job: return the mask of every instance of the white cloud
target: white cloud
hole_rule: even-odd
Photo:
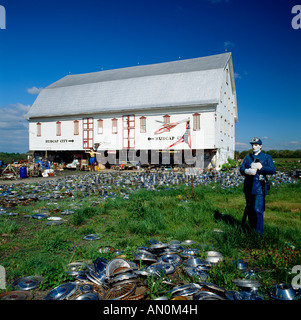
[[[28,123],[25,119],[25,114],[30,110],[30,105],[25,105],[21,103],[16,103],[4,107],[0,107],[1,114],[0,123],[0,149],[4,152],[26,152],[28,147]],[[19,146],[19,149],[16,147]]]
[[[266,136],[264,136],[260,138],[262,139],[260,140],[265,140],[270,139]]]
[[[38,95],[41,91],[43,88],[41,87],[37,88],[39,87],[33,86],[32,88],[28,88],[27,91],[28,93],[34,95]]]
[[[239,142],[235,142],[235,145],[240,148],[243,148],[248,147],[248,150],[250,145],[247,143]]]
[[[10,126],[9,122],[1,122],[0,120],[0,129],[8,129]]]
[[[224,49],[227,51],[229,51],[227,50],[235,47],[235,43],[231,41],[228,40],[224,42]]]
[[[234,73],[235,80],[236,79],[242,79],[242,76],[238,73]]]
[[[24,121],[25,117],[31,106],[30,105],[26,105],[19,103],[15,104],[12,104],[8,106],[1,108],[0,108],[2,115],[0,119],[0,123],[15,123],[20,121]]]
[[[274,149],[282,149],[295,150],[300,149],[301,143],[301,142],[296,140],[291,140],[293,141],[284,141],[278,144]]]

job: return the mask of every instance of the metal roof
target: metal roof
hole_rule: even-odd
[[[216,104],[219,100],[224,68],[230,60],[232,69],[232,61],[231,52],[212,56],[147,65],[75,75],[68,75],[42,90],[27,114],[28,118],[46,117],[111,112],[120,112],[131,110],[198,105]],[[234,79],[233,70],[230,70],[230,74]]]

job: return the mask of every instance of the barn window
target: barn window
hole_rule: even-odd
[[[140,133],[146,133],[146,117],[142,116],[141,118],[140,116]]]
[[[199,113],[195,113],[194,115],[193,113],[193,130],[195,131],[199,131],[200,129],[200,115]]]
[[[164,114],[163,119],[164,124],[169,124],[170,122],[170,116],[169,115],[165,115]]]
[[[226,83],[228,86],[229,80],[229,69],[226,69]]]
[[[36,133],[37,131],[37,136],[41,136],[41,124],[39,121],[37,124],[37,128],[36,126],[37,130]]]
[[[99,134],[103,134],[103,121],[102,119],[98,119],[97,122],[97,133]]]
[[[223,118],[221,115],[220,120],[220,131],[222,134],[223,128]]]
[[[227,121],[225,118],[224,123],[224,133],[226,136],[227,132]]]
[[[62,122],[58,121],[56,123],[56,134],[57,136],[61,136],[61,123]]]
[[[79,122],[80,121],[76,120],[74,122],[74,135],[79,135]]]
[[[115,118],[113,119],[112,120],[112,132],[113,134],[117,134],[118,132],[117,123],[117,119]]]

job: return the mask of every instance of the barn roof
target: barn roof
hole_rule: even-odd
[[[118,69],[75,75],[68,75],[50,85],[42,90],[27,114],[28,119],[33,118],[112,112],[122,112],[128,110],[137,110],[172,107],[180,107],[196,105],[218,104],[224,68],[230,62],[230,76],[233,82],[232,87],[235,92],[234,78],[231,52],[217,55],[191,59]]]

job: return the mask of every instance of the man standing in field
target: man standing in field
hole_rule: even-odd
[[[249,222],[252,228],[255,229],[259,236],[262,236],[263,232],[263,216],[265,208],[265,197],[267,194],[269,188],[269,184],[266,175],[274,174],[276,170],[271,156],[262,152],[261,153],[262,146],[262,142],[259,138],[255,137],[249,142],[252,146],[253,153],[246,156],[240,168],[240,173],[245,176],[244,185],[244,191],[246,200],[246,204],[242,224],[244,224],[247,216],[248,216]]]

